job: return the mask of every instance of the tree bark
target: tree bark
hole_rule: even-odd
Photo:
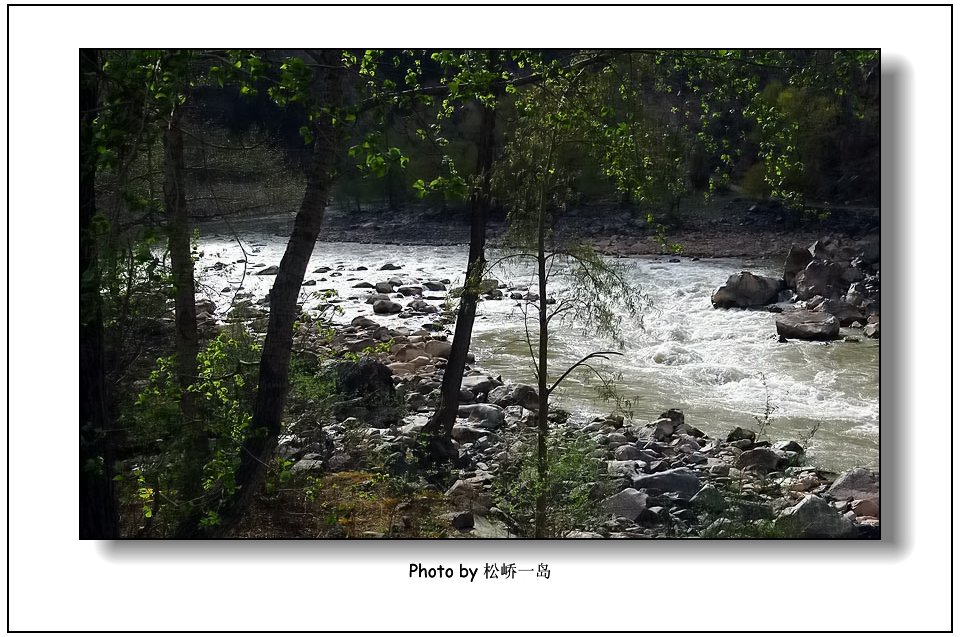
[[[471,195],[471,237],[466,279],[461,296],[451,351],[442,381],[440,402],[437,411],[424,430],[433,435],[441,434],[449,440],[458,413],[460,390],[474,323],[480,283],[486,266],[485,255],[486,226],[490,208],[490,183],[494,150],[494,137],[496,117],[495,105],[484,105],[482,113],[481,130],[478,145],[477,168],[478,185]]]
[[[79,531],[81,539],[109,539],[118,537],[117,511],[114,496],[112,445],[106,432],[109,422],[105,390],[104,348],[97,238],[94,220],[96,213],[95,183],[96,171],[96,152],[93,146],[93,124],[97,102],[98,51],[89,49],[80,49],[80,87],[79,108],[80,130],[80,200],[79,205],[80,227],[80,367],[79,466],[80,472]]]
[[[176,535],[190,532],[198,523],[201,513],[200,501],[203,494],[203,469],[209,455],[206,428],[198,416],[196,396],[190,388],[197,380],[197,362],[199,343],[196,310],[194,265],[191,253],[191,229],[185,201],[183,139],[181,128],[182,111],[179,105],[173,107],[164,135],[164,201],[167,218],[168,243],[175,296],[175,344],[178,384],[181,394],[180,402],[181,432],[184,442],[184,458],[178,499],[183,517]]]
[[[315,123],[315,138],[312,163],[303,200],[299,208],[291,235],[270,293],[270,312],[267,332],[261,356],[259,382],[250,430],[242,446],[240,464],[234,478],[238,493],[220,515],[219,531],[236,525],[259,491],[267,468],[272,458],[280,432],[289,379],[288,375],[293,339],[293,328],[297,315],[297,302],[305,273],[321,227],[334,176],[337,147],[336,130],[327,118],[318,118]],[[341,76],[336,70],[339,61],[337,51],[323,50],[315,55],[327,65],[320,73],[325,102],[332,107],[339,105]]]

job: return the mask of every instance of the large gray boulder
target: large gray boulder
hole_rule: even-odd
[[[845,267],[838,263],[821,259],[814,259],[795,278],[795,289],[800,300],[809,300],[816,296],[820,296],[829,299],[837,299],[848,289],[843,280]]]
[[[836,509],[824,500],[814,495],[808,494],[797,504],[783,510],[775,522],[775,528],[789,538],[825,539],[851,538],[856,536],[856,530],[852,523],[841,515]]]
[[[767,305],[776,301],[783,284],[780,279],[760,276],[745,271],[730,276],[725,284],[719,288],[711,297],[711,302],[715,308],[746,308]]]
[[[373,309],[376,314],[394,314],[398,313],[403,309],[400,304],[389,300],[378,300],[373,303]]]
[[[735,467],[745,469],[753,469],[764,473],[768,473],[775,470],[781,459],[781,455],[772,449],[763,447],[758,448],[745,451],[738,457]]]
[[[664,492],[677,492],[681,497],[690,498],[701,489],[700,480],[696,473],[686,468],[677,468],[651,474],[639,476],[633,479],[633,486],[637,489],[654,489]]]
[[[825,299],[812,309],[821,312],[825,312],[836,317],[841,327],[848,327],[857,321],[862,324],[866,322],[866,318],[860,310],[850,303],[839,300]]]
[[[807,248],[793,244],[785,260],[783,278],[786,287],[793,289],[796,276],[803,271],[813,258],[813,256]]]
[[[475,395],[485,394],[495,387],[500,386],[502,383],[488,375],[471,375],[462,377],[461,388],[469,391]]]
[[[515,405],[519,405],[531,411],[537,411],[539,407],[539,397],[536,389],[530,385],[518,383],[509,383],[502,386],[491,389],[488,396],[488,401],[503,407]]]
[[[860,467],[849,470],[840,476],[827,491],[825,495],[836,500],[856,500],[879,499],[879,474],[869,469]]]
[[[832,340],[839,336],[840,323],[833,315],[822,312],[802,311],[795,311],[778,315],[776,322],[777,333],[782,337],[806,340]]]
[[[424,348],[427,354],[432,357],[445,358],[449,358],[451,350],[452,344],[446,341],[432,340],[424,343]]]
[[[611,514],[628,519],[632,521],[636,521],[646,509],[647,496],[646,493],[632,488],[627,488],[614,495],[607,498],[601,503],[601,509],[606,513]]]
[[[495,405],[481,403],[477,404],[460,405],[458,409],[458,416],[466,418],[472,423],[479,427],[489,430],[497,429],[504,424],[505,418],[503,410],[499,407]]]

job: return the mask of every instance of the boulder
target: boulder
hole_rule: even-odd
[[[731,431],[726,437],[726,441],[729,442],[746,439],[752,442],[756,440],[756,433],[751,430],[742,428],[738,426]]]
[[[366,328],[375,328],[379,327],[379,324],[372,320],[366,317],[361,315],[356,317],[351,321],[351,325],[355,327]]]
[[[619,461],[632,460],[645,460],[645,453],[634,445],[628,444],[618,446],[614,450],[614,459]]]
[[[449,358],[452,346],[450,342],[436,340],[426,341],[423,345],[426,354],[435,358]]]
[[[816,311],[825,312],[836,317],[841,327],[848,327],[857,322],[861,323],[865,322],[866,318],[858,308],[848,302],[839,300],[825,299],[813,308]]]
[[[849,470],[840,476],[824,494],[835,500],[860,500],[879,499],[879,474],[869,469],[860,467]]]
[[[394,287],[391,283],[387,282],[379,282],[375,285],[375,289],[377,293],[388,294],[393,293]]]
[[[531,411],[537,411],[539,408],[539,401],[537,390],[530,385],[518,383],[509,383],[505,385],[491,389],[488,396],[488,401],[502,407],[506,407],[514,405],[519,405]]]
[[[646,475],[637,476],[633,480],[633,487],[637,489],[654,489],[664,492],[677,492],[681,497],[690,498],[701,489],[700,480],[696,473],[686,468],[677,468]]]
[[[816,296],[832,299],[839,298],[846,288],[843,280],[844,266],[835,262],[819,259],[814,259],[807,265],[805,269],[796,276],[795,283],[795,289],[800,300],[809,300]]]
[[[279,270],[278,266],[269,266],[255,273],[257,276],[276,275]]]
[[[378,300],[373,303],[373,309],[376,314],[394,314],[398,313],[403,309],[400,304],[389,300]]]
[[[472,529],[475,523],[474,514],[470,511],[464,511],[450,514],[451,521],[451,525],[458,530],[465,530]]]
[[[783,279],[786,287],[792,289],[794,285],[797,274],[803,271],[813,258],[813,256],[808,249],[794,244],[791,247],[784,264]]]
[[[435,306],[422,299],[417,299],[409,303],[407,307],[417,312],[426,313],[438,313],[439,309]]]
[[[356,288],[373,289],[375,288],[374,284],[364,281],[358,283],[351,287]],[[380,292],[379,289],[378,292]]]
[[[698,491],[690,500],[690,505],[696,509],[709,512],[719,512],[724,511],[727,507],[726,501],[722,494],[715,486],[707,485]]]
[[[423,288],[419,286],[409,285],[407,286],[402,286],[397,289],[397,292],[404,296],[418,296],[422,295]]]
[[[454,425],[451,431],[451,437],[456,441],[462,443],[470,443],[475,442],[481,438],[490,434],[490,432],[484,429],[458,423]]]
[[[423,348],[418,344],[406,344],[400,346],[398,350],[393,354],[395,359],[400,362],[410,362],[417,358],[426,356],[426,354]]]
[[[832,340],[839,336],[840,323],[834,316],[823,312],[799,311],[779,314],[776,323],[777,334],[785,338],[792,338],[806,340]]]
[[[870,338],[879,339],[880,335],[880,326],[879,322],[867,324],[863,332],[866,337]]]
[[[639,461],[607,461],[607,475],[615,477],[623,477],[632,480],[641,477],[644,464]]]
[[[797,504],[783,510],[775,522],[775,528],[790,538],[823,539],[852,538],[856,536],[856,530],[853,524],[828,503],[815,495],[808,494]]]
[[[442,291],[446,290],[446,286],[443,283],[435,281],[428,281],[423,283],[423,287],[430,291]]]
[[[775,470],[781,458],[777,452],[769,448],[761,447],[743,452],[738,458],[735,465],[737,468],[744,469],[750,468],[764,473],[768,473]]]
[[[392,263],[387,263],[382,266],[379,269],[383,271],[388,271],[399,270],[402,268],[401,267]]]
[[[744,308],[761,306],[776,302],[779,293],[783,285],[781,280],[757,275],[745,271],[730,276],[725,284],[719,288],[711,297],[711,302],[715,308],[731,308],[735,307]]]
[[[632,521],[636,521],[646,509],[647,496],[645,492],[639,491],[633,488],[627,488],[614,495],[609,497],[602,501],[601,508],[605,513],[614,515],[628,519]]]
[[[503,410],[499,406],[483,403],[476,404],[460,405],[458,411],[458,416],[466,418],[470,421],[487,430],[493,430],[498,428],[504,424],[505,418]]]
[[[496,279],[485,279],[480,282],[479,290],[480,294],[488,294],[499,288],[500,282]]]
[[[489,375],[472,375],[470,376],[463,376],[461,384],[461,389],[465,389],[471,392],[475,395],[484,394],[488,393],[493,388],[501,385],[501,383]]]
[[[386,294],[379,293],[375,293],[370,295],[363,301],[367,304],[373,304],[379,301],[390,301],[390,296]]]

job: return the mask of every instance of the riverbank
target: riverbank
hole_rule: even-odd
[[[298,486],[328,495],[339,494],[340,502],[324,502],[342,514],[310,526],[328,537],[520,537],[529,532],[529,520],[517,517],[517,493],[508,487],[507,475],[521,462],[536,433],[536,389],[491,375],[475,364],[468,365],[462,382],[460,416],[451,434],[458,458],[446,473],[424,469],[417,457],[423,427],[435,408],[450,343],[427,330],[390,329],[362,318],[327,342],[323,334],[305,327],[297,337],[298,348],[330,357],[337,378],[364,379],[347,383],[330,411],[302,401],[291,404],[291,420],[277,453]],[[592,501],[561,535],[568,538],[879,538],[879,473],[859,467],[839,475],[807,464],[804,449],[816,431],[802,441],[769,439],[762,419],[754,429],[736,427],[724,437],[711,437],[673,408],[651,422],[635,422],[619,413],[579,419],[559,410],[551,410],[555,445],[580,445],[577,471],[592,481],[567,488],[583,488]],[[369,516],[370,490],[393,480],[405,485],[395,493],[380,493],[381,516]],[[261,509],[239,533],[249,536],[270,527]],[[366,499],[343,485],[365,485]],[[360,360],[349,360],[358,351],[366,352]],[[382,516],[382,506],[390,506],[390,516]],[[318,505],[315,517],[327,510]]]

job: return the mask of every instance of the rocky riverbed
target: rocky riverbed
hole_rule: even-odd
[[[840,475],[806,464],[803,444],[793,440],[768,440],[760,432],[738,427],[720,439],[711,437],[685,419],[683,412],[671,408],[649,423],[632,423],[620,415],[599,416],[585,421],[552,411],[553,426],[584,435],[595,446],[587,461],[596,463],[605,482],[597,492],[611,494],[596,503],[607,518],[597,528],[569,530],[567,538],[748,537],[833,538],[879,538],[879,473],[866,468],[855,468]],[[392,472],[406,473],[420,433],[435,407],[449,344],[427,332],[385,328],[367,319],[338,334],[334,347],[350,351],[370,348],[369,342],[392,342],[391,352],[337,365],[357,366],[365,385],[345,390],[357,395],[344,401],[359,414],[318,428],[306,408],[291,424],[278,453],[291,461],[294,474],[356,469],[364,455],[375,450]],[[494,486],[501,465],[511,461],[508,442],[535,434],[536,389],[526,385],[507,382],[471,364],[462,382],[460,416],[452,434],[460,458],[444,494],[461,510],[449,522],[459,533],[484,537],[508,537],[518,532],[518,524],[499,508]],[[402,400],[409,415],[380,417],[363,405],[372,394],[378,406]]]
[[[589,455],[605,475],[598,504],[608,517],[599,527],[571,531],[573,537],[879,537],[879,475],[869,467],[829,471],[808,462],[808,440],[772,437],[763,425],[751,430],[738,426],[723,434],[710,421],[689,421],[680,408],[670,408],[657,419],[640,422],[617,415],[553,414],[554,426],[589,437],[595,450]],[[360,375],[370,382],[334,408],[335,417],[319,426],[308,405],[291,405],[293,415],[279,451],[298,475],[355,469],[367,453],[374,452],[399,474],[409,470],[410,454],[426,421],[435,408],[449,346],[449,291],[456,283],[456,271],[446,276],[426,262],[412,277],[408,267],[391,262],[367,265],[341,263],[310,268],[303,291],[321,291],[303,306],[308,316],[294,346],[334,360],[346,353],[363,358],[343,365],[368,365]],[[783,339],[811,338],[781,329],[783,317],[806,324],[806,314],[844,326],[846,340],[857,340],[850,329],[863,330],[862,337],[879,337],[879,246],[870,237],[853,242],[818,240],[808,247],[790,246],[782,277],[766,277],[748,272],[733,275],[710,298],[714,306],[778,312],[777,330]],[[457,533],[499,537],[517,533],[520,525],[499,508],[493,486],[513,442],[533,434],[535,396],[531,387],[515,383],[512,372],[483,370],[471,359],[462,386],[460,417],[453,435],[460,459],[444,493],[462,510],[449,521]],[[254,249],[261,254],[244,261],[244,282],[220,290],[227,303],[202,300],[198,305],[205,328],[215,331],[225,320],[240,321],[259,333],[265,330],[268,298],[256,295],[257,283],[271,281],[276,262],[265,243]],[[528,286],[491,279],[484,283],[484,303],[516,305],[532,299]],[[333,336],[312,327],[314,317],[339,307],[345,310]],[[384,416],[364,401],[370,395],[399,409]],[[217,260],[204,270],[225,274],[238,265]],[[649,265],[650,270],[667,268],[673,258]]]

